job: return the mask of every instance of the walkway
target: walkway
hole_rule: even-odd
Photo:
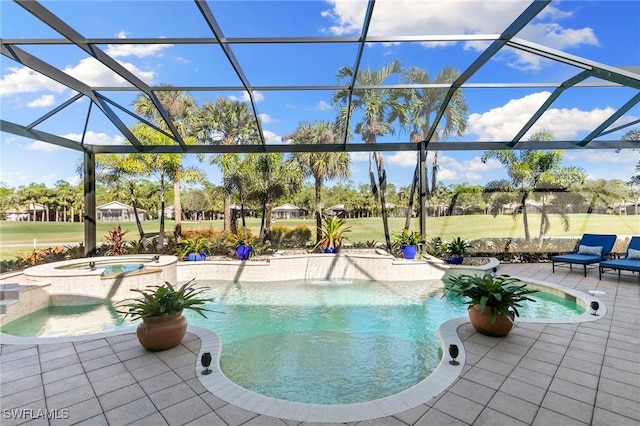
[[[637,277],[608,274],[599,282],[597,270],[590,271],[585,279],[578,270],[561,269],[552,275],[550,263],[501,265],[498,273],[546,281],[583,291],[596,289],[607,293],[596,296],[607,305],[607,315],[597,321],[578,324],[523,324],[505,338],[490,338],[477,334],[467,323],[458,329],[466,350],[466,362],[461,377],[446,391],[417,407],[394,416],[352,424],[365,425],[575,425],[638,425],[640,421],[640,288]],[[196,376],[196,362],[201,340],[190,333],[178,348],[158,353],[149,353],[140,348],[134,333],[118,336],[74,343],[0,346],[0,391],[3,425],[29,424],[147,425],[312,425],[253,413],[226,403],[205,390]]]

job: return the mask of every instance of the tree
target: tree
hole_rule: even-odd
[[[360,134],[364,142],[368,144],[375,144],[378,136],[383,136],[394,131],[392,124],[398,121],[403,126],[406,122],[406,113],[405,106],[401,101],[402,92],[398,90],[389,88],[379,89],[359,89],[357,86],[376,85],[381,85],[388,79],[401,72],[401,64],[397,60],[383,66],[380,70],[373,70],[368,69],[361,71],[356,75],[354,70],[349,66],[342,67],[338,70],[337,77],[339,82],[351,85],[352,81],[357,85],[352,92],[348,89],[340,89],[333,94],[333,103],[340,108],[338,120],[339,128],[343,129],[347,128],[347,117],[352,116],[355,110],[362,110],[362,115],[359,122],[355,124],[355,133]],[[387,250],[391,251],[391,242],[388,224],[387,206],[385,193],[387,184],[383,157],[377,150],[370,153],[369,168],[372,193],[379,197]],[[375,164],[377,175],[377,183],[372,170],[372,164]],[[347,110],[350,105],[351,111]]]
[[[250,176],[254,179],[250,186],[250,191],[247,198],[258,201],[261,205],[262,211],[261,218],[260,237],[263,242],[270,241],[271,237],[270,229],[271,225],[272,210],[276,201],[293,193],[299,188],[304,178],[301,168],[295,162],[285,162],[282,153],[270,153],[266,154],[251,154],[247,156],[248,167],[253,171]]]
[[[417,88],[404,91],[407,104],[407,111],[410,135],[410,141],[419,142],[425,140],[433,125],[432,118],[439,111],[446,96],[448,88]],[[467,131],[467,121],[468,107],[465,102],[464,95],[461,90],[456,90],[450,100],[445,110],[443,117],[444,126],[440,126],[433,135],[432,141],[440,141],[455,133],[459,137]],[[403,73],[403,81],[410,84],[451,84],[459,77],[460,71],[447,65],[438,74],[434,81],[427,71],[417,67],[412,67]],[[430,196],[436,191],[439,151],[435,151],[433,158],[431,170],[431,185],[426,181],[426,195]],[[418,176],[419,162],[414,172],[414,177],[412,181],[411,194],[415,193],[415,188]],[[405,228],[409,228],[411,211],[408,211]]]
[[[218,97],[215,103],[206,102],[199,111],[197,115],[197,122],[195,129],[197,138],[203,143],[215,145],[238,145],[255,144],[260,142],[258,127],[254,116],[249,110],[247,103]],[[211,161],[220,166],[223,177],[230,171],[231,161],[229,154],[222,154]],[[224,230],[229,231],[231,226],[230,217],[231,194],[226,192],[224,199]]]
[[[198,169],[193,167],[186,167],[182,166],[182,154],[159,154],[138,154],[139,160],[142,167],[139,171],[145,175],[156,176],[160,186],[160,228],[156,247],[159,251],[164,246],[165,226],[165,202],[166,186],[168,182],[193,181],[200,181],[204,180],[204,173]],[[163,134],[146,126],[138,125],[133,127],[132,131],[143,144],[148,146],[163,145],[167,143],[167,137]],[[177,240],[179,234],[175,234]]]
[[[495,158],[505,167],[513,185],[519,191],[519,202],[522,213],[523,223],[526,241],[530,240],[530,235],[527,210],[527,200],[531,192],[536,186],[540,180],[543,174],[557,168],[561,164],[563,152],[560,150],[552,150],[548,151],[540,150],[524,150],[520,151],[508,150],[494,150],[483,153],[482,160],[484,163],[490,158]],[[542,141],[548,141],[553,139],[553,134],[546,130],[541,130],[534,133],[529,140]]]
[[[197,108],[194,98],[187,92],[171,90],[161,90],[156,92],[158,99],[183,140],[187,143],[187,138],[191,133],[191,128]],[[139,114],[154,121],[157,126],[162,130],[166,132],[169,130],[169,126],[160,115],[150,98],[144,95],[141,95],[132,102],[136,110]],[[179,165],[170,177],[173,182],[174,190],[175,236],[179,239],[181,232],[181,217],[180,180],[186,177],[182,172]],[[162,87],[172,87],[163,83]],[[172,154],[180,156],[180,163],[182,157],[178,154]]]
[[[349,163],[349,155],[345,152],[301,152],[293,154],[293,161],[297,162],[305,175],[313,177],[315,186],[315,203],[316,237],[317,242],[321,239],[322,231],[322,211],[321,192],[323,183],[327,180],[334,179],[342,179],[350,176]],[[337,129],[334,124],[326,121],[316,121],[312,123],[304,122],[300,123],[293,134],[282,138],[290,140],[295,144],[332,144],[338,141]]]
[[[140,242],[146,249],[148,245],[148,241],[144,232],[142,224],[140,220],[138,211],[140,196],[138,189],[138,185],[140,177],[145,175],[146,171],[144,165],[137,154],[105,154],[96,157],[96,180],[105,184],[125,191],[133,208],[136,224],[140,238]]]

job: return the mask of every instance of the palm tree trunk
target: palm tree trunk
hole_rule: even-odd
[[[181,207],[181,194],[180,181],[176,179],[173,184],[174,188],[174,218],[175,222],[174,233],[174,237],[176,240],[176,242],[179,242],[181,235],[181,218],[182,214]]]
[[[271,239],[271,228],[272,210],[273,208],[271,203],[267,201],[264,206],[265,211],[264,212],[265,216],[264,241],[262,242],[270,241]]]
[[[388,224],[388,215],[386,205],[386,172],[384,168],[384,164],[383,159],[380,153],[376,151],[374,154],[376,162],[377,173],[378,175],[379,191],[381,206],[381,212],[383,223],[383,230],[384,228],[386,247],[390,253],[392,249],[391,247],[390,234]]]
[[[132,202],[133,209],[137,227],[140,237],[140,241],[145,249],[149,245],[143,229],[139,216],[137,209],[137,203],[136,199],[134,195],[134,184],[131,180],[129,183],[129,189]]]
[[[437,181],[438,159],[439,155],[439,151],[435,151],[432,166],[431,185],[431,189],[430,192],[428,187],[427,190],[427,195],[431,195],[436,189]]]
[[[225,192],[223,203],[223,215],[224,213],[223,221],[223,227],[224,231],[228,232],[231,231],[231,195],[226,193]]]
[[[409,197],[404,229],[410,229],[410,225],[412,214],[415,192],[417,185],[419,171],[420,163],[418,162],[415,169],[412,181],[412,184]],[[428,188],[427,191],[428,193]]]
[[[528,221],[526,202],[527,198],[527,191],[523,190],[522,192],[522,196],[521,200],[523,216],[523,221],[525,236],[525,241],[530,241],[530,235]]]
[[[322,216],[321,195],[322,181],[319,177],[315,177],[315,207],[316,229],[316,244],[319,243],[322,237]]]

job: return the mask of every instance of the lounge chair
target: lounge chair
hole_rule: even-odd
[[[602,273],[609,269],[618,271],[618,276],[620,276],[621,271],[631,271],[632,273],[638,272],[638,277],[640,282],[640,236],[633,236],[630,241],[624,258],[604,261],[599,263],[599,278],[602,279]]]
[[[568,264],[571,270],[573,264],[578,264],[583,265],[584,271],[584,275],[586,278],[587,267],[609,259],[609,255],[617,239],[617,235],[597,234],[584,234],[579,243],[577,252],[571,254],[552,256],[552,269],[555,274],[555,264]]]

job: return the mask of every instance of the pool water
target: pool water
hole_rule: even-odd
[[[201,285],[209,286],[208,295],[215,298],[209,309],[225,311],[225,315],[208,313],[208,320],[188,312],[189,323],[209,328],[220,335],[223,345],[220,365],[228,379],[248,389],[266,396],[299,402],[321,404],[339,404],[363,402],[398,393],[423,380],[435,369],[441,357],[437,327],[447,320],[466,315],[466,307],[462,299],[451,296],[442,297],[442,282],[383,283],[379,282],[296,282],[245,284],[224,282],[200,281]],[[102,305],[95,307],[56,307],[42,310],[7,324],[0,331],[17,335],[46,336],[97,332],[132,326],[131,321],[121,324],[113,308]],[[585,311],[573,301],[546,293],[533,295],[537,302],[525,305],[521,312],[522,317],[563,317],[581,314]]]
[[[142,263],[136,262],[138,263],[100,263],[94,264],[93,269],[89,263],[85,263],[67,266],[59,267],[59,269],[89,270],[100,269],[104,270],[104,275],[111,275],[125,273],[130,273],[144,268],[145,265]]]

